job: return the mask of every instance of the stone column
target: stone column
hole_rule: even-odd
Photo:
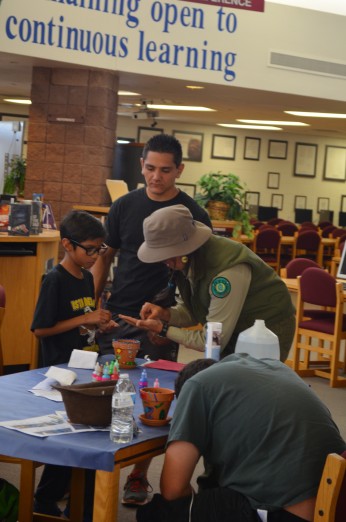
[[[118,80],[115,73],[82,69],[55,69],[35,67],[33,73],[31,98],[32,102],[29,115],[29,125],[27,155],[27,167],[25,189],[25,197],[30,200],[33,192],[44,193],[44,202],[51,203],[56,221],[60,222],[62,216],[70,210],[74,204],[95,205],[107,205],[111,202],[104,181],[111,177],[115,142]]]

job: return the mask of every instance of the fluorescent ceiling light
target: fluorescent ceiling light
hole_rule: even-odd
[[[308,126],[310,125],[302,122],[277,121],[273,120],[261,120],[241,119],[237,119],[237,121],[250,124],[255,124],[272,125],[293,126]]]
[[[322,118],[341,119],[346,119],[346,114],[330,113],[311,112],[291,111],[284,111],[285,113],[301,117],[317,117]]]
[[[195,85],[186,85],[187,90],[188,89],[195,90],[204,89],[204,87]]]
[[[214,111],[216,110],[210,108],[197,106],[188,106],[172,105],[168,105],[162,104],[164,105],[156,104],[149,104],[148,103],[147,108],[152,109],[163,110],[184,111],[199,111],[203,112],[210,111]]]
[[[119,90],[117,94],[120,96],[140,96],[140,94],[138,93],[133,92],[129,91],[123,91]]]
[[[30,99],[10,98],[4,98],[5,103],[6,102],[19,104],[30,105],[32,103]]]
[[[267,125],[246,125],[238,124],[222,124],[218,123],[217,125],[219,126],[232,128],[247,129],[267,130],[273,130],[271,131],[278,130],[283,130],[279,127]]]

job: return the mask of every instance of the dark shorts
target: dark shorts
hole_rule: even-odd
[[[99,346],[101,355],[109,354],[113,354],[112,339],[135,339],[140,341],[140,349],[137,355],[138,358],[144,358],[147,354],[151,360],[165,359],[166,360],[177,361],[179,346],[178,344],[168,339],[157,337],[157,341],[149,339],[148,332],[137,328],[129,324],[122,320],[117,318],[116,321],[120,326],[114,329],[109,333],[98,333],[96,339]],[[156,342],[160,344],[155,344]]]
[[[138,508],[137,513],[137,522],[245,522],[262,522],[256,510],[252,509],[250,504],[247,498],[241,494],[233,490],[226,488],[213,488],[215,489],[204,490],[200,493],[196,494],[191,505],[191,496],[182,498],[174,501],[166,501],[160,494],[155,494],[151,502]],[[283,510],[268,513],[268,522],[305,522],[301,518],[291,514]]]

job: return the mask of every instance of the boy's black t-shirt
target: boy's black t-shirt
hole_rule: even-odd
[[[72,318],[95,310],[95,299],[93,277],[89,271],[82,269],[83,279],[79,279],[73,276],[59,264],[50,272],[44,278],[35,311],[31,329],[46,328],[54,326],[57,322]],[[81,335],[78,327],[60,334],[41,338],[41,356],[40,365],[44,367],[68,362],[73,349],[81,349],[89,344],[87,335]]]

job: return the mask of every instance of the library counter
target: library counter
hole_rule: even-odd
[[[0,284],[5,288],[6,298],[6,306],[4,319],[2,327],[2,339],[4,366],[11,365],[27,365],[31,368],[35,368],[37,363],[38,343],[30,328],[43,276],[49,267],[54,266],[58,261],[58,251],[60,236],[58,231],[46,231],[41,234],[28,236],[10,236],[4,233],[0,234]]]

